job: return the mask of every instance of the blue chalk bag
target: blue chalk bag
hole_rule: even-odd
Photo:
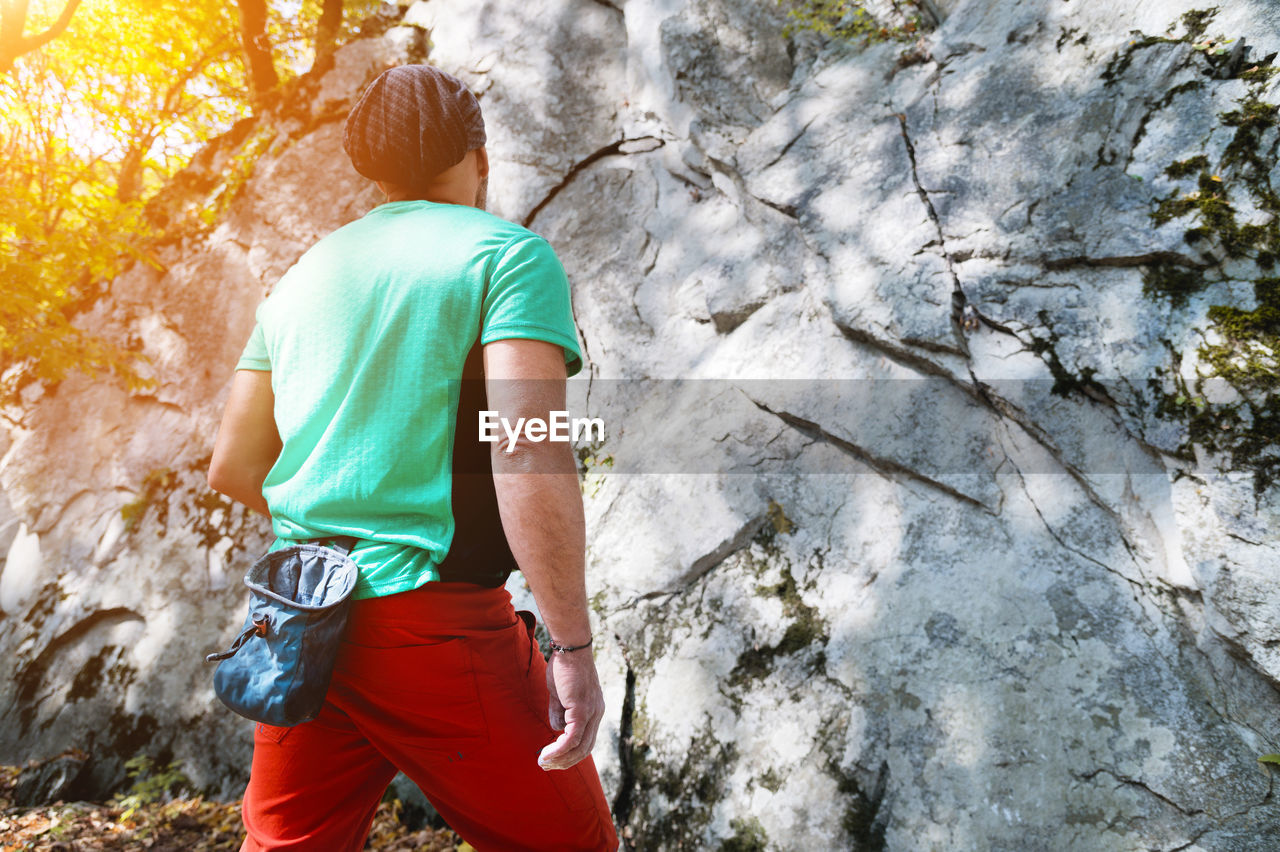
[[[249,610],[241,633],[226,651],[208,655],[206,661],[219,663],[214,675],[214,690],[221,702],[243,717],[274,726],[289,727],[315,718],[321,708],[331,679],[359,570],[348,554],[356,539],[340,536],[331,547],[310,543],[289,546],[266,554],[251,567],[243,580],[250,591]]]

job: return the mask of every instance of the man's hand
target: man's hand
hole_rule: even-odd
[[[553,653],[547,667],[547,685],[550,696],[550,721],[552,728],[564,731],[555,741],[544,748],[539,757],[539,765],[545,769],[567,769],[589,756],[593,747],[604,710],[604,699],[590,648],[567,653]]]

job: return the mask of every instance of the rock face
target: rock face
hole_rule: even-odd
[[[610,714],[595,754],[625,838],[636,849],[1254,849],[1280,847],[1272,780],[1255,758],[1280,749],[1280,593],[1275,582],[1279,504],[1265,414],[1274,362],[1273,275],[1278,79],[1252,67],[1280,46],[1280,16],[1266,0],[1236,0],[1207,16],[1185,1],[967,0],[925,3],[939,23],[914,44],[827,45],[810,32],[787,36],[774,5],[737,0],[499,3],[481,15],[461,0],[430,0],[339,52],[334,69],[305,82],[293,109],[239,128],[203,154],[162,203],[177,236],[155,252],[162,269],[139,267],[118,279],[86,324],[139,342],[158,382],[144,394],[78,378],[29,393],[0,468],[9,552],[0,580],[4,648],[16,675],[4,683],[0,759],[48,758],[74,745],[91,755],[75,786],[99,794],[123,779],[122,762],[139,751],[182,761],[196,783],[236,796],[249,765],[249,729],[215,704],[201,654],[229,638],[244,605],[238,578],[265,542],[265,524],[206,491],[202,477],[229,376],[260,297],[309,244],[378,201],[340,153],[340,117],[363,83],[388,64],[430,55],[481,93],[491,134],[493,209],[548,236],[568,269],[590,370],[574,386],[584,410],[606,419],[606,441],[583,452],[593,598]],[[207,225],[183,225],[211,204]]]

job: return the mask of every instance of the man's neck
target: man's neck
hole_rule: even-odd
[[[386,194],[386,200],[389,204],[391,202],[408,201],[426,201],[434,203],[447,204],[465,204],[466,202],[456,197],[443,195],[438,193],[422,194],[417,194],[408,191]]]
[[[464,197],[466,193],[465,189],[420,193],[397,189],[384,195],[387,203],[403,201],[414,201],[419,200],[442,204],[452,204],[475,207],[482,210],[486,209],[487,182],[483,182],[475,197],[469,199]]]

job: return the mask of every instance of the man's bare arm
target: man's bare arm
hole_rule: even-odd
[[[274,418],[274,396],[271,384],[271,372],[238,369],[234,375],[230,392],[216,440],[208,474],[208,481],[211,488],[263,514],[269,514],[268,506],[262,494],[263,482],[279,455],[282,445]]]
[[[585,527],[581,495],[572,448],[568,443],[545,441],[537,443],[520,440],[510,447],[505,436],[493,446],[492,456],[495,487],[502,522],[511,550],[531,589],[552,639],[563,646],[575,646],[589,642],[590,633],[585,586]],[[551,410],[565,410],[565,367],[562,347],[541,341],[508,339],[486,344],[483,351],[488,406],[513,424],[519,417],[549,420]],[[565,732],[542,752],[539,762],[546,769],[568,768],[590,755],[605,706],[590,648],[566,653],[553,653],[548,668],[552,726]]]

